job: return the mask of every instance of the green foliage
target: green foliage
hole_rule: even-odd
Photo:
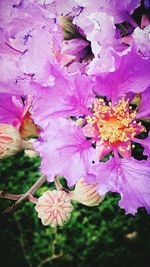
[[[150,216],[141,208],[136,216],[125,215],[123,210],[120,209],[117,204],[119,197],[117,194],[109,194],[99,207],[95,207],[91,208],[75,204],[75,209],[69,222],[64,225],[64,227],[53,229],[49,227],[44,227],[38,218],[33,203],[25,202],[20,206],[18,210],[8,216],[0,216],[0,229],[1,233],[0,244],[0,261],[2,267],[85,267],[109,267],[107,266],[116,267],[146,267],[149,259],[150,245]],[[19,194],[25,192],[36,180],[40,176],[38,171],[40,159],[31,159],[21,154],[14,157],[0,161],[0,170],[1,190],[6,190],[10,193]],[[0,208],[1,212],[11,205],[12,201],[1,199],[1,204]],[[48,183],[38,190],[37,194],[38,196],[52,187]]]

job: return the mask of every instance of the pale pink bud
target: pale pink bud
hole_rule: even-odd
[[[87,206],[95,206],[99,205],[99,203],[103,201],[104,197],[102,197],[97,193],[96,188],[96,184],[87,184],[87,182],[83,179],[85,178],[80,178],[78,182],[76,184],[75,188],[73,192],[71,192],[72,194],[71,198],[76,201]]]
[[[67,193],[64,191],[60,191],[55,190],[51,191],[47,191],[39,198],[35,208],[38,213],[38,218],[40,218],[44,226],[45,225],[50,225],[51,227],[62,226],[64,222],[66,222],[70,218],[73,207],[71,203],[70,202],[71,200]]]
[[[16,154],[21,148],[21,138],[19,133],[12,125],[6,124],[0,124],[0,159],[2,158]]]

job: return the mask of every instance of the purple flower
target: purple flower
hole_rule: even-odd
[[[141,92],[142,100],[139,109],[139,113],[148,114],[149,104],[146,99],[149,94],[150,76],[149,77],[150,62],[142,58],[133,48],[131,52],[121,57],[117,56],[116,61],[116,69],[114,72],[97,76],[95,81],[82,75],[72,75],[69,79],[61,73],[59,77],[56,69],[56,84],[52,87],[42,88],[36,84],[34,86],[34,103],[33,116],[38,124],[43,127],[42,142],[38,141],[36,147],[42,158],[41,171],[47,175],[49,180],[52,181],[55,175],[62,175],[66,177],[69,185],[72,185],[82,177],[92,182],[96,180],[99,183],[98,188],[100,195],[104,195],[107,191],[117,192],[121,194],[120,206],[125,209],[127,213],[135,213],[138,207],[144,207],[148,210],[150,209],[149,196],[150,192],[147,186],[150,169],[146,161],[139,161],[132,158],[132,146],[134,142],[139,142],[145,149],[144,154],[147,154],[149,138],[141,139],[137,138],[139,134],[146,132],[146,129],[139,120],[138,114],[136,110],[132,110],[132,106],[128,97],[129,93],[133,95]],[[115,157],[104,163],[98,163],[108,154]],[[131,196],[128,202],[129,194]]]

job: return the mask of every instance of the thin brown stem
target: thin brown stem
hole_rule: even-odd
[[[37,191],[46,180],[47,179],[45,175],[43,175],[34,183],[36,184],[33,184],[29,190],[23,194],[19,195],[11,194],[3,192],[5,191],[0,191],[0,198],[5,198],[15,200],[17,200],[13,205],[6,210],[5,209],[4,213],[9,213],[14,211],[23,201],[27,200],[31,202],[35,203],[37,202],[37,198],[36,198],[32,195],[34,194],[36,190]]]
[[[19,200],[17,199],[21,198],[22,195],[12,194],[4,191],[0,191],[0,198],[2,198],[12,200]],[[29,198],[25,199],[31,202],[36,203],[37,202],[37,198],[32,195],[28,195],[28,197]]]
[[[21,195],[11,194],[5,191],[0,191],[0,198],[8,199],[13,200],[18,200],[19,199]]]

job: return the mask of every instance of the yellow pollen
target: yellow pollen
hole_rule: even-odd
[[[94,131],[98,133],[98,138],[100,139],[101,143],[105,143],[107,146],[122,142],[126,142],[130,141],[133,137],[141,132],[142,132],[146,129],[140,124],[142,123],[137,123],[135,119],[137,114],[136,111],[132,111],[130,107],[129,106],[129,100],[125,100],[123,97],[116,105],[117,106],[112,107],[112,104],[106,105],[106,104],[103,99],[96,99],[94,103],[93,112],[93,116],[88,116],[86,119],[88,124],[92,125],[91,129],[93,133]],[[128,150],[131,148],[127,144],[126,149]]]

